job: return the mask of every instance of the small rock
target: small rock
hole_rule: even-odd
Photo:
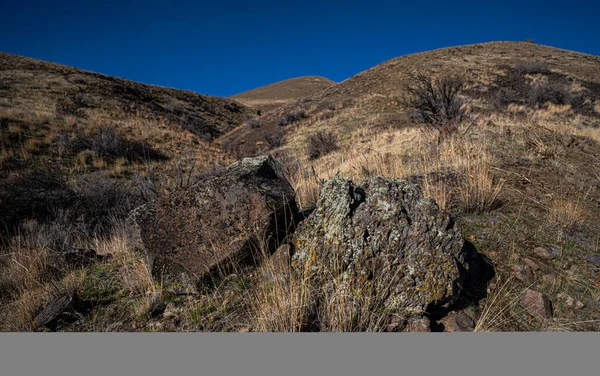
[[[529,266],[534,272],[538,270],[539,270],[539,265],[532,260],[528,258],[522,258],[523,262]]]
[[[530,284],[534,282],[534,275],[532,269],[528,266],[520,267],[515,265],[511,268],[516,272],[516,278],[523,282],[528,283]]]
[[[387,332],[399,332],[403,330],[406,327],[407,321],[402,317],[397,316],[392,319],[391,323],[387,325],[384,331]]]
[[[541,321],[552,318],[552,304],[546,295],[540,292],[528,289],[524,293],[520,302],[521,307],[525,308],[529,313],[537,319]]]
[[[575,309],[579,310],[584,308],[585,306],[586,305],[582,302],[578,300],[575,303]]]
[[[547,274],[542,276],[542,281],[548,284],[552,285],[556,284],[557,280],[556,275],[552,274]]]
[[[170,319],[171,318],[175,318],[177,315],[178,317],[178,310],[174,303],[173,302],[169,302],[165,307],[163,314],[163,317]]]
[[[452,312],[445,318],[441,321],[444,325],[444,331],[451,332],[469,332],[474,330],[475,326],[475,322],[467,314],[462,311],[457,312]]]
[[[250,332],[250,329],[247,327],[243,327],[239,329],[238,332]]]
[[[586,260],[596,266],[600,266],[600,254],[591,254],[586,257]]]
[[[431,332],[430,325],[430,320],[426,317],[417,317],[419,318],[414,318],[408,321],[408,322],[406,326],[403,331],[406,332]]]
[[[549,247],[543,247],[539,246],[541,247],[536,247],[533,252],[539,257],[541,258],[548,259],[553,259],[560,255],[560,249],[557,247],[553,246],[548,248]]]

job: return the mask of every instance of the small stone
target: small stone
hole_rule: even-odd
[[[398,316],[393,318],[390,324],[388,324],[384,330],[386,332],[398,332],[402,331],[405,327],[407,322],[403,317],[398,317]]]
[[[552,285],[556,284],[557,280],[556,275],[552,274],[547,274],[542,276],[542,281],[548,284]]]
[[[540,292],[531,289],[527,289],[524,293],[519,304],[525,309],[533,316],[537,319],[541,321],[552,318],[552,304],[546,295]]]
[[[575,309],[579,310],[584,308],[585,306],[586,305],[582,302],[578,300],[575,303]]]
[[[596,266],[600,266],[600,254],[591,254],[586,257],[586,260]]]
[[[243,327],[239,329],[238,332],[250,332],[250,329],[247,327]]]
[[[533,271],[535,271],[539,270],[539,265],[532,260],[528,258],[522,258],[523,262],[529,266]]]
[[[532,269],[528,266],[520,267],[515,265],[511,268],[516,272],[516,278],[526,283],[530,283],[530,284],[534,282],[534,275]]]
[[[457,312],[452,312],[445,317],[441,322],[444,326],[444,331],[451,332],[469,332],[474,330],[475,326],[475,322],[467,314],[462,311]]]
[[[173,318],[177,316],[178,314],[178,309],[176,308],[174,303],[170,302],[165,306],[165,308],[163,313],[163,317],[168,318]]]
[[[430,320],[426,317],[419,317],[410,320],[404,329],[405,332],[431,332],[430,325]]]
[[[539,246],[541,247],[536,247],[533,252],[539,257],[541,258],[548,259],[553,259],[560,255],[560,250],[559,248],[554,246],[552,247],[543,247]]]

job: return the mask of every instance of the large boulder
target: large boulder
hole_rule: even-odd
[[[282,239],[298,220],[298,211],[293,190],[283,173],[281,166],[271,157],[263,156],[254,158],[245,158],[233,164],[223,171],[205,177],[191,186],[174,189],[167,193],[159,194],[156,201],[134,211],[130,217],[130,222],[135,222],[133,238],[136,244],[145,249],[152,274],[155,280],[168,288],[184,287],[193,289],[199,282],[214,276],[216,272],[228,271],[233,266],[251,262],[263,252],[273,253]]]
[[[295,250],[291,264],[295,270],[303,273],[313,280],[317,291],[330,291],[316,300],[343,294],[351,296],[358,305],[363,300],[373,302],[372,296],[380,299],[382,307],[390,312],[416,316],[423,314],[429,304],[446,304],[458,293],[466,270],[464,244],[460,230],[454,226],[454,221],[445,212],[441,211],[433,200],[423,198],[420,188],[403,180],[378,177],[371,178],[359,186],[338,176],[325,183],[315,209],[309,217],[299,225],[293,239]]]

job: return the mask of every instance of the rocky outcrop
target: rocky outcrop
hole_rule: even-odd
[[[250,262],[258,256],[260,243],[266,245],[266,252],[272,253],[282,239],[297,222],[298,217],[294,191],[284,176],[280,165],[270,157],[244,158],[222,171],[202,179],[189,187],[177,188],[165,194],[159,194],[155,202],[140,208],[130,216],[129,221],[133,230],[134,244],[143,245],[154,279],[165,286],[193,288],[199,281],[212,276],[215,272],[228,270],[233,264]]]
[[[467,268],[461,234],[450,217],[439,209],[435,201],[423,198],[420,188],[403,180],[374,177],[360,185],[335,176],[324,185],[316,207],[312,214],[300,224],[293,238],[295,250],[292,263],[294,269],[309,275],[322,292],[335,286],[338,293],[342,284],[344,293],[351,294],[359,305],[362,295],[378,296],[386,310],[417,316],[423,314],[429,305],[447,302],[460,291],[462,277]]]

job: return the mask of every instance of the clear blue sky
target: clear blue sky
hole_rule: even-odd
[[[187,89],[206,94],[226,96],[284,79],[306,75],[319,75],[340,81],[392,57],[448,46],[499,40],[517,40],[532,39],[538,43],[600,55],[600,1],[416,1],[296,1],[292,0],[268,1],[160,1],[156,0],[132,1],[56,1],[4,0],[0,5],[0,50],[151,84]]]

